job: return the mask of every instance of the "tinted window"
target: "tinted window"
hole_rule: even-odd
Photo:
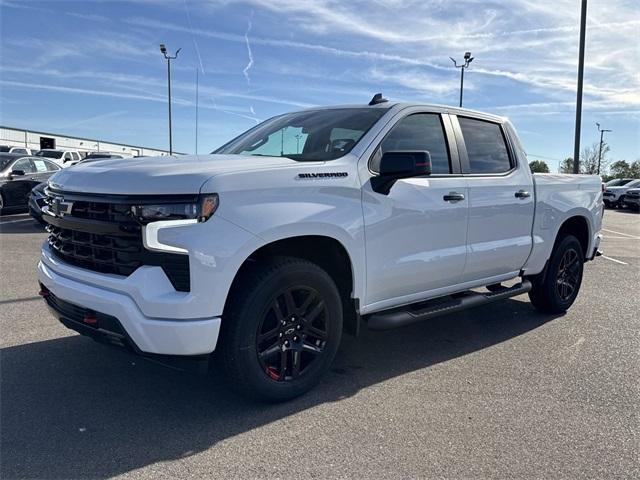
[[[25,172],[26,173],[35,173],[35,169],[31,162],[28,158],[24,158],[19,160],[12,166],[12,170],[21,170]]]
[[[450,174],[449,154],[445,134],[439,114],[411,114],[399,121],[387,135],[381,145],[381,154],[390,151],[405,150],[420,151],[424,150],[429,151],[431,157],[433,174]],[[371,167],[373,171],[378,171],[379,155],[376,162],[375,158]]]
[[[346,108],[306,111],[283,115],[266,121],[212,153],[286,157],[296,160],[307,161],[321,161],[335,159],[347,154],[385,112],[385,108]]]
[[[503,173],[508,171],[512,168],[508,152],[503,134],[500,125],[485,121],[460,117],[458,117],[465,143],[470,165],[470,173],[475,174],[480,174]]]

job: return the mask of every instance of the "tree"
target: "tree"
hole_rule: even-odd
[[[560,162],[559,167],[559,173],[568,174],[573,173],[573,157],[569,157]]]
[[[627,178],[631,176],[630,172],[631,168],[630,164],[625,160],[619,160],[611,164],[610,169],[610,178]]]
[[[548,166],[546,162],[542,160],[535,160],[529,163],[529,165],[532,173],[549,173],[550,171]]]
[[[580,164],[580,173],[587,174],[598,174],[598,168],[600,149],[599,151],[600,143],[596,142],[590,146],[583,149],[581,153]],[[603,142],[600,166],[600,174],[607,170],[608,160],[606,160],[606,155],[609,151],[609,146],[604,142]]]
[[[630,177],[635,178],[640,178],[640,159],[638,159],[631,163],[629,171],[630,175]]]
[[[599,156],[600,152],[599,148],[600,146],[599,142],[596,142],[589,147],[585,147],[582,151],[580,157],[579,173],[584,174],[598,174]],[[609,162],[606,158],[606,155],[609,151],[609,146],[605,143],[603,143],[601,160],[600,163],[600,174],[603,174],[607,169]],[[560,162],[559,171],[561,173],[573,173],[573,158],[570,157]]]

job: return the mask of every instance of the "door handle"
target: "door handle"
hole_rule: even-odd
[[[528,191],[522,190],[518,190],[520,191],[515,192],[515,197],[520,199],[524,199],[530,197],[530,193]]]
[[[456,192],[448,192],[450,193],[443,196],[443,200],[449,202],[456,202],[464,200],[465,198],[463,194]]]

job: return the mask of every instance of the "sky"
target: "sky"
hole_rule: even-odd
[[[280,113],[321,105],[368,102],[373,94],[381,91],[389,100],[458,105],[459,73],[448,57],[460,60],[467,50],[475,57],[465,75],[464,106],[509,117],[519,132],[530,160],[543,159],[556,171],[559,160],[573,155],[580,0],[407,0],[244,0],[81,0],[70,1],[0,0],[0,123],[7,126],[74,135],[157,148],[168,148],[166,63],[158,47],[164,42],[171,53],[181,47],[178,59],[172,62],[174,150],[195,153],[196,74],[199,78],[198,153],[207,153],[258,122]],[[606,134],[610,160],[640,158],[640,18],[636,0],[590,0],[588,8],[582,143],[585,147],[599,140],[596,122],[613,131]]]

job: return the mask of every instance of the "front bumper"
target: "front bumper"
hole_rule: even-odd
[[[175,320],[145,316],[130,297],[124,294],[87,284],[64,276],[56,272],[42,261],[38,265],[38,274],[40,283],[57,298],[74,306],[93,312],[98,316],[106,316],[114,318],[123,330],[122,336],[130,342],[133,349],[141,353],[168,355],[199,355],[211,353],[215,348],[219,334],[221,319],[217,317]],[[86,335],[92,331],[74,327],[68,322],[75,321],[62,311],[55,310],[56,316],[68,326]]]

